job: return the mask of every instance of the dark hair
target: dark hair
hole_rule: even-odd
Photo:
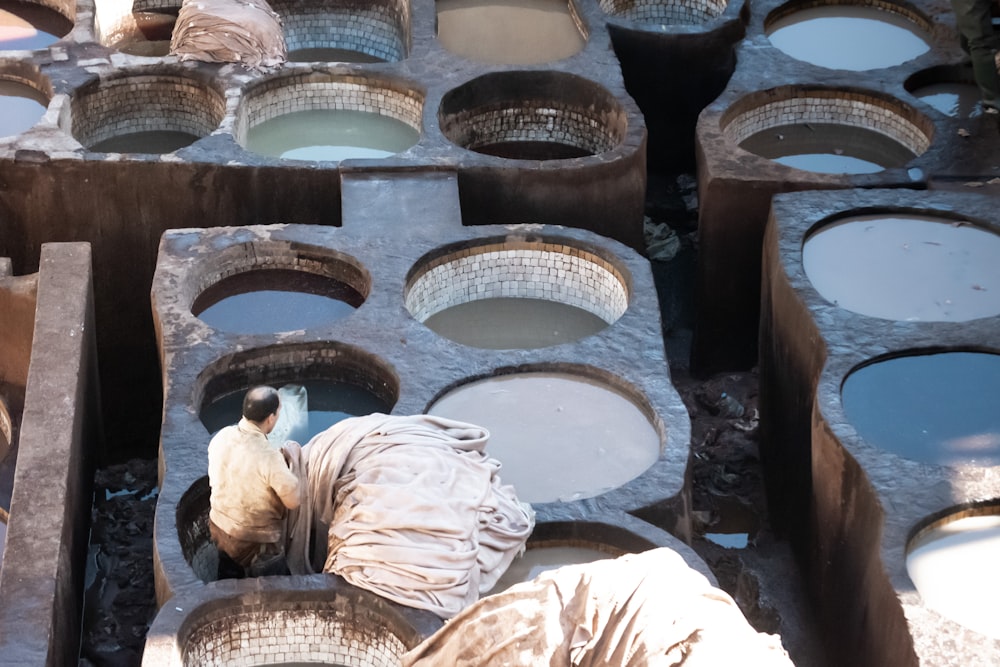
[[[277,411],[280,405],[279,396],[277,390],[269,386],[260,386],[249,389],[244,398],[242,408],[242,415],[247,419],[257,423],[262,422]]]

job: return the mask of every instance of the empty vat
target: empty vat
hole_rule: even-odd
[[[305,386],[308,426],[301,442],[344,418],[376,412],[389,413],[398,396],[398,379],[389,367],[377,357],[350,346],[334,342],[289,344],[255,349],[224,358],[202,372],[202,392],[198,401],[200,418],[207,431],[212,433],[239,420],[243,395],[251,387],[265,383],[278,388],[288,385]]]
[[[172,70],[149,70],[120,71],[105,79],[96,79],[78,89],[72,98],[70,130],[75,139],[91,152],[155,154],[170,153],[187,146],[216,130],[225,113],[225,96],[212,84]]]
[[[709,22],[722,15],[728,6],[728,0],[599,0],[599,4],[603,11],[611,16],[653,27],[663,26],[698,25]]]
[[[906,569],[926,607],[970,629],[994,639],[1000,639],[1000,579],[996,575],[996,567],[1000,559],[1000,507],[992,501],[987,504],[955,511],[924,526],[911,538],[907,546]]]
[[[610,92],[595,82],[572,74],[550,71],[518,71],[486,74],[445,93],[438,114],[440,128],[446,137],[459,146],[479,153],[510,159],[539,160],[569,159],[599,154],[611,150],[621,143],[627,131],[627,116],[622,106]]]
[[[844,380],[841,393],[844,411],[853,428],[869,445],[910,460],[946,466],[974,465],[982,467],[1000,465],[1000,358],[1000,354],[974,351],[926,351],[877,358],[851,372]]]
[[[904,87],[917,99],[947,116],[954,118],[969,118],[979,113],[980,92],[975,82],[971,66],[938,66],[919,71],[905,80]]]
[[[169,53],[173,30],[181,4],[178,0],[138,0],[134,2],[122,2],[118,0],[96,0],[94,10],[94,29],[97,40],[102,44],[126,54],[149,57],[163,57]]]
[[[489,239],[447,248],[422,259],[408,276],[405,298],[406,307],[413,316],[440,335],[472,347],[492,349],[530,349],[571,342],[603,330],[624,314],[629,300],[627,275],[619,263],[586,246],[554,238],[535,241],[513,241]]]
[[[643,473],[657,461],[661,451],[661,435],[650,419],[651,410],[643,398],[610,375],[588,368],[575,367],[562,370],[532,370],[477,379],[451,389],[435,400],[428,409],[428,413],[480,425],[491,432],[486,452],[502,464],[501,476],[504,483],[514,485],[520,499],[533,503],[563,502],[592,497],[623,485]]]
[[[333,72],[312,71],[267,79],[247,89],[238,110],[234,132],[237,141],[249,151],[273,157],[309,161],[337,161],[362,158],[386,158],[405,151],[416,144],[420,138],[423,92],[406,82],[386,77],[358,76]]]
[[[288,54],[288,60],[294,62],[349,62],[353,63],[394,62],[405,59],[408,55],[410,40],[410,4],[405,0],[380,0],[376,2],[360,2],[356,0],[340,0],[329,2],[314,0],[297,1],[289,0],[276,0],[271,3],[272,8],[281,18]]]
[[[45,48],[58,41],[69,33],[73,27],[72,19],[51,8],[35,2],[18,2],[3,0],[0,3],[0,50],[36,50]]]
[[[829,174],[864,174],[902,167],[928,149],[933,133],[933,126],[927,118],[905,103],[874,92],[789,86],[749,95],[730,107],[721,119],[724,134],[744,150],[796,169]]]
[[[587,36],[585,25],[579,15],[573,0],[436,0],[437,24],[437,38],[446,50],[469,59],[487,63],[520,65],[545,63],[565,59],[581,51],[585,45]]]
[[[916,58],[929,50],[928,35],[932,27],[931,21],[910,7],[883,0],[859,0],[844,2],[817,2],[813,0],[794,0],[772,11],[765,20],[765,32],[772,45],[796,59],[826,68],[854,71],[862,71],[895,66]]]
[[[887,211],[882,213],[844,217],[820,226],[806,237],[803,247],[803,265],[810,282],[823,297],[840,307],[865,315],[893,320],[918,321],[963,321],[1000,314],[1000,235],[962,220]]]

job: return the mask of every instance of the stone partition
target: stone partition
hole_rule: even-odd
[[[30,361],[25,383],[13,491],[0,582],[0,651],[4,664],[62,666],[78,662],[86,556],[91,511],[92,455],[100,446],[99,400],[96,367],[90,245],[62,243],[42,246],[38,275],[29,281],[35,283],[33,327],[29,333]]]
[[[771,507],[796,547],[828,641],[827,649],[837,664],[989,666],[1000,652],[1000,642],[967,629],[927,608],[906,571],[906,553],[910,539],[926,526],[949,513],[982,505],[1000,495],[993,468],[968,464],[951,466],[917,462],[875,447],[861,437],[844,412],[841,390],[846,377],[865,363],[899,354],[955,350],[1000,351],[1000,315],[960,322],[894,321],[852,313],[822,298],[806,277],[801,258],[804,237],[825,222],[853,214],[891,213],[936,216],[999,234],[994,198],[975,194],[929,193],[877,190],[795,193],[775,196],[765,238],[761,336],[761,446]]]

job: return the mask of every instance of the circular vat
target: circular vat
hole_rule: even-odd
[[[635,553],[666,545],[660,544],[623,526],[596,521],[549,521],[537,523],[525,546],[525,551],[513,561],[491,590],[483,595],[490,595],[505,590],[513,585],[531,580],[543,572],[569,565],[582,564],[604,559],[613,558],[629,553]]]
[[[995,408],[1000,402],[1000,354],[974,351],[933,351],[877,358],[854,370],[845,378],[841,391],[843,408],[848,420],[860,436],[870,445],[907,459],[944,466],[974,465],[979,466],[1000,466],[1000,412]]]
[[[947,116],[955,118],[968,118],[976,114],[979,108],[980,93],[975,81],[971,65],[950,65],[932,67],[915,73],[906,79],[904,83],[905,89],[922,102],[928,105]]]
[[[979,633],[1000,640],[1000,615],[998,605],[1000,598],[1000,579],[996,575],[996,566],[1000,559],[1000,504],[993,500],[977,506],[949,511],[945,516],[930,521],[918,529],[908,542],[906,562],[907,571],[925,605],[945,617]]]
[[[360,3],[355,0],[336,0],[332,2],[321,0],[275,0],[270,6],[281,17],[288,53],[288,60],[294,62],[349,62],[354,63],[395,62],[405,59],[408,54],[411,33],[410,22],[410,4],[404,0],[381,0],[374,2]]]
[[[220,330],[244,334],[262,334],[312,329],[330,324],[351,314],[368,296],[372,280],[368,271],[352,257],[334,250],[312,245],[271,242],[255,242],[231,246],[216,253],[199,270],[196,280],[198,292],[191,305],[191,312],[208,325]]]
[[[934,22],[909,5],[881,0],[860,0],[841,2],[825,2],[821,0],[793,0],[772,11],[766,18],[764,24],[765,32],[772,45],[793,58],[826,68],[854,71],[862,71],[896,66],[916,58],[931,49],[928,40]]]
[[[728,0],[599,0],[599,4],[603,11],[610,16],[653,26],[700,25],[708,22],[722,15],[728,6]]]
[[[934,133],[933,123],[909,105],[890,97],[866,91],[859,91],[789,86],[751,94],[739,100],[722,115],[721,126],[726,137],[747,151],[793,168],[825,174],[859,174],[876,173],[885,169],[902,167],[928,149]]]
[[[162,57],[168,55],[172,34],[181,4],[178,0],[138,0],[134,2],[120,2],[116,0],[96,0],[94,14],[95,35],[99,43],[127,54],[148,57]]]
[[[520,499],[530,503],[564,502],[593,497],[624,485],[644,472],[658,460],[662,447],[662,429],[658,427],[652,409],[644,398],[611,374],[589,367],[557,365],[549,367],[536,367],[474,380],[452,388],[433,401],[427,413],[479,425],[491,432],[487,452],[502,464],[502,482],[515,486]]]
[[[313,580],[299,577],[284,577],[267,581],[237,582],[230,589],[214,588],[173,598],[168,612],[159,614],[153,623],[152,632],[164,641],[153,640],[145,647],[144,662],[189,667],[199,665],[255,665],[262,666],[321,664],[345,667],[389,667],[399,664],[402,655],[428,637],[442,624],[431,612],[401,607],[373,593],[350,585],[338,578],[328,577],[320,587]]]
[[[356,158],[385,158],[405,151],[419,142],[424,95],[417,87],[397,79],[367,75],[353,75],[314,71],[267,79],[247,89],[238,110],[234,130],[236,141],[249,151],[278,158],[311,161],[337,161]]]
[[[814,288],[827,300],[852,312],[892,320],[917,321],[965,321],[1000,314],[1000,235],[959,219],[887,211],[862,215],[850,215],[823,223],[806,236],[802,252],[804,270]]]
[[[458,146],[480,153],[509,159],[546,160],[586,157],[609,151],[620,145],[627,131],[627,117],[623,108],[610,92],[594,82],[575,75],[550,71],[492,72],[445,93],[438,114],[438,121],[443,134]]]
[[[44,5],[40,3],[0,0],[0,50],[36,50],[46,48],[67,35],[72,30],[75,11],[72,5],[58,10],[54,8],[58,3]]]
[[[484,239],[472,244],[456,244],[424,257],[408,275],[405,290],[405,305],[412,316],[440,335],[463,344],[484,349],[530,349],[571,342],[598,332],[618,320],[627,308],[629,296],[626,272],[616,261],[586,247],[554,239],[532,241],[512,241],[504,239]]]
[[[243,396],[250,387],[264,384],[276,387],[284,398],[281,421],[269,438],[280,445],[285,439],[294,439],[303,444],[310,438],[345,418],[378,412],[387,414],[398,399],[399,381],[394,371],[378,358],[357,348],[336,342],[285,344],[246,351],[222,359],[203,371],[200,377],[201,392],[196,401],[202,423],[210,435],[240,419]]]
[[[552,62],[573,56],[584,48],[588,35],[586,26],[579,14],[574,0],[436,0],[437,39],[447,51],[471,60],[493,64],[525,65]]]
[[[18,62],[0,64],[0,107],[3,111],[0,115],[0,137],[12,137],[23,133],[35,126],[45,113],[51,98],[51,86],[46,78],[40,75],[36,69]]]
[[[128,72],[106,79],[96,79],[77,90],[71,101],[71,135],[91,152],[158,154],[170,153],[191,144],[214,131],[224,116],[226,103],[224,94],[212,86],[187,76],[164,71],[145,73]]]

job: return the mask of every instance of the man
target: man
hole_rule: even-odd
[[[209,523],[210,534],[220,553],[220,576],[255,576],[286,573],[284,554],[284,522],[287,510],[299,508],[300,500],[300,481],[289,468],[285,451],[273,446],[266,437],[275,426],[280,408],[278,391],[268,385],[249,389],[244,398],[241,419],[237,424],[225,427],[212,438],[208,448],[208,474],[211,489]]]
[[[963,50],[970,55],[974,78],[980,90],[982,112],[996,118],[1000,111],[1000,77],[997,72],[996,56],[998,45],[998,41],[992,26],[991,5],[994,0],[951,0]]]

